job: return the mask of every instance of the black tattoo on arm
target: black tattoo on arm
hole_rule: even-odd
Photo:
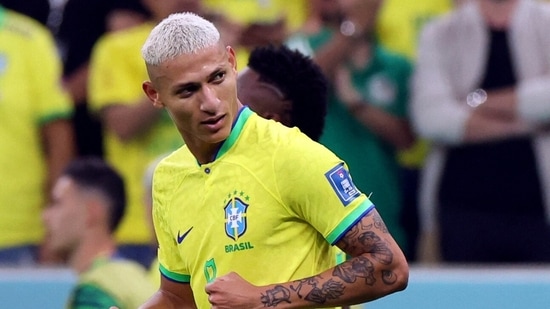
[[[266,291],[265,296],[263,293],[261,296],[261,302],[263,303],[264,307],[275,307],[280,303],[284,301],[285,302],[290,303],[290,290],[280,285],[276,285],[273,289],[269,290]]]
[[[393,258],[393,254],[386,244],[378,235],[371,231],[367,231],[359,236],[359,241],[366,252],[368,252],[372,255],[374,259],[382,264],[387,265],[391,264]]]
[[[364,278],[367,285],[373,285],[376,281],[374,274],[374,266],[371,261],[364,257],[356,257],[349,261],[349,263],[343,263],[338,265],[334,268],[333,275],[341,279],[347,283],[351,283],[355,282],[359,278]]]
[[[397,280],[397,276],[390,270],[383,270],[382,273],[382,280],[386,285],[390,285],[394,284]]]
[[[261,295],[261,301],[265,307],[275,307],[282,302],[291,303],[290,297],[292,291],[296,292],[297,296],[302,299],[304,299],[317,304],[323,304],[330,299],[336,299],[343,295],[344,291],[344,286],[341,282],[331,279],[321,284],[321,276],[314,277],[298,280],[293,282],[289,289],[283,286],[279,285]]]
[[[389,232],[384,222],[381,217],[377,212],[373,217],[374,222],[374,226],[378,229],[382,231],[383,233],[388,234]]]

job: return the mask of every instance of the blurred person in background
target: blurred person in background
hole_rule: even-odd
[[[56,28],[55,35],[63,62],[63,75],[64,85],[73,98],[75,112],[72,119],[76,137],[77,153],[80,157],[92,155],[102,157],[104,153],[103,149],[102,130],[100,121],[89,110],[87,99],[87,88],[89,69],[89,61],[93,45],[106,32],[119,30],[140,24],[147,18],[148,13],[139,0],[99,0],[95,1],[77,0],[69,0],[63,5],[60,23]]]
[[[262,47],[257,47],[251,52],[246,68],[239,72],[237,82],[238,96],[242,103],[248,106],[259,115],[267,119],[272,119],[289,127],[297,127],[314,141],[318,141],[323,132],[328,101],[328,81],[316,63],[309,57],[296,50],[292,50],[284,45],[277,46],[269,45]]]
[[[419,45],[417,66],[413,82],[412,116],[416,130],[434,146],[426,161],[422,178],[421,207],[427,232],[440,232],[441,257],[444,262],[463,263],[497,263],[550,262],[550,254],[550,135],[548,129],[550,122],[550,39],[547,34],[550,24],[550,9],[540,1],[524,0],[477,0],[465,2],[449,15],[436,19],[424,28]]]
[[[78,281],[72,291],[66,307],[72,309],[104,309],[114,305],[121,309],[135,309],[154,293],[155,289],[147,277],[146,269],[134,261],[124,259],[118,254],[114,233],[125,213],[126,199],[123,179],[114,169],[99,158],[87,157],[74,160],[65,169],[55,183],[52,190],[52,202],[42,215],[47,229],[47,235],[50,247],[57,255],[66,257],[69,266],[78,276]]]
[[[410,127],[407,114],[409,77],[412,71],[411,63],[403,56],[390,52],[375,42],[374,29],[379,8],[383,1],[379,0],[362,1],[358,0],[311,0],[311,14],[301,31],[291,36],[287,42],[288,46],[299,49],[313,56],[331,82],[332,95],[328,107],[325,130],[320,142],[340,156],[355,171],[353,181],[361,191],[366,192],[384,218],[388,228],[392,233],[400,247],[407,249],[407,239],[401,221],[401,213],[403,208],[402,191],[397,152],[409,148],[414,142],[414,136]]]
[[[158,156],[179,148],[183,143],[167,112],[162,109],[157,109],[152,106],[141,89],[142,82],[147,79],[147,73],[140,53],[140,49],[155,23],[173,13],[187,11],[215,18],[215,22],[223,22],[222,16],[211,16],[204,9],[200,0],[143,0],[143,4],[151,15],[148,21],[137,26],[106,34],[100,38],[93,48],[90,65],[90,76],[88,86],[88,98],[92,110],[100,117],[103,128],[104,137],[105,157],[124,178],[128,195],[128,211],[117,233],[120,253],[139,262],[147,268],[156,254],[150,243],[151,235],[144,212],[142,179],[148,164]]]
[[[2,118],[0,122],[0,133],[2,144],[0,152],[0,166],[2,177],[0,196],[1,213],[0,218],[0,265],[26,265],[49,261],[48,252],[42,249],[44,230],[39,214],[48,202],[50,186],[74,155],[74,136],[70,120],[72,109],[70,98],[62,87],[61,76],[61,64],[52,35],[48,28],[33,19],[0,6],[0,114]]]
[[[376,21],[375,32],[377,42],[389,50],[400,54],[408,58],[414,66],[416,59],[417,44],[420,33],[426,23],[434,18],[450,12],[458,0],[418,0],[414,1],[402,0],[384,0]],[[422,166],[429,149],[429,143],[423,139],[417,139],[414,145],[398,153],[402,182],[403,204],[403,210],[401,214],[401,221],[407,240],[408,261],[413,262],[420,258],[426,262],[433,258],[429,254],[427,245],[423,245],[419,253],[420,227],[418,204],[419,179]]]
[[[291,1],[285,0],[203,0],[205,6],[211,11],[224,16],[235,26],[238,37],[236,41],[237,44],[232,44],[237,54],[237,62],[239,70],[245,68],[250,52],[256,47],[271,45],[280,45],[284,42],[288,35],[300,27],[304,21],[307,11],[307,0],[295,0]]]

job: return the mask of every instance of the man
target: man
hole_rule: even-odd
[[[145,269],[135,262],[122,259],[117,254],[115,239],[113,234],[124,214],[126,201],[123,180],[111,167],[99,159],[79,159],[70,163],[57,181],[52,191],[52,204],[43,212],[43,218],[47,228],[50,247],[58,254],[67,257],[69,266],[78,273],[79,281],[72,294],[67,308],[108,308],[113,305],[122,308],[135,308],[154,293],[154,288],[147,279]]]
[[[219,33],[211,23],[191,13],[182,13],[170,16],[153,29],[142,50],[150,80],[143,83],[143,89],[155,107],[167,109],[186,144],[161,161],[155,171],[153,186],[153,218],[159,245],[159,259],[162,276],[159,290],[142,308],[251,308],[277,305],[283,301],[295,307],[335,306],[369,301],[405,288],[408,280],[408,267],[403,254],[385,227],[373,204],[355,188],[345,164],[325,148],[297,130],[264,119],[242,105],[237,97],[235,52],[221,43]],[[330,244],[335,244],[353,258],[335,267]]]
[[[320,68],[308,57],[297,51],[293,51],[284,45],[277,47],[271,45],[254,49],[250,55],[247,68],[238,74],[237,89],[239,100],[249,107],[260,116],[280,122],[289,127],[297,127],[312,139],[318,141],[323,131],[328,99],[328,84]]]
[[[289,127],[297,127],[305,134],[314,140],[318,140],[323,129],[326,110],[328,85],[322,72],[312,59],[297,51],[293,51],[285,46],[270,46],[255,48],[250,55],[248,65],[244,70],[239,73],[237,83],[239,100],[247,105],[260,116],[280,122]],[[145,192],[145,201],[147,218],[151,225],[150,229],[153,230],[151,217],[152,209],[152,181],[154,169],[165,154],[154,160],[147,169],[143,181]],[[150,268],[153,281],[157,286],[160,282],[158,261],[156,258]],[[154,247],[158,247],[157,239],[153,237],[152,241]],[[339,260],[344,257],[340,250],[336,255]]]
[[[547,34],[550,24],[550,12],[544,2],[528,0],[476,0],[465,2],[449,15],[429,23],[423,30],[419,45],[419,56],[413,81],[411,113],[414,124],[420,135],[432,142],[434,147],[427,159],[423,175],[421,197],[426,232],[440,231],[442,261],[457,263],[537,263],[550,261],[550,165],[549,157],[550,93],[550,38]]]
[[[72,111],[70,98],[61,86],[61,65],[52,36],[48,29],[33,19],[0,6],[0,138],[1,142],[0,155],[0,169],[2,176],[0,195],[0,265],[18,266],[35,264],[39,259],[39,253],[44,234],[44,230],[39,213],[48,202],[48,193],[53,182],[67,163],[74,155],[73,132],[70,121]],[[41,261],[50,260],[48,254],[44,254]]]
[[[171,13],[185,11],[199,12],[201,2],[197,0],[141,0],[151,14],[151,20],[138,26],[123,30],[109,33],[101,37],[95,45],[91,55],[88,96],[91,110],[100,117],[104,135],[105,159],[121,173],[127,187],[128,199],[127,213],[117,233],[117,239],[120,251],[123,255],[138,261],[147,267],[155,255],[149,243],[151,236],[148,232],[142,197],[143,191],[141,181],[148,163],[161,154],[175,150],[182,144],[179,136],[166,112],[153,108],[138,86],[147,76],[139,50],[154,25]]]

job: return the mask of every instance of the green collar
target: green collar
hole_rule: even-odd
[[[228,138],[224,142],[217,154],[215,159],[217,159],[227,152],[234,144],[240,135],[245,124],[252,113],[252,111],[245,105],[241,110]]]

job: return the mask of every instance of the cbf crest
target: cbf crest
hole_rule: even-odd
[[[244,194],[244,192],[237,192],[236,190],[233,194],[229,194],[224,208],[225,214],[225,229],[226,235],[236,241],[246,232],[247,228],[247,211],[249,204],[244,201],[249,201],[249,197]]]

